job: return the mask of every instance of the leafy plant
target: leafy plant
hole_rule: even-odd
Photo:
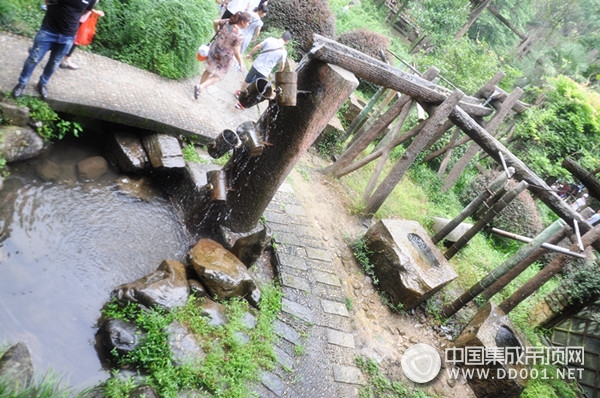
[[[392,381],[382,373],[377,364],[373,359],[357,356],[355,359],[355,363],[367,378],[367,384],[360,389],[359,394],[359,398],[391,397],[422,398],[426,398],[430,396],[418,389],[412,391],[400,381]]]
[[[133,0],[124,2],[115,0],[104,0],[98,5],[106,14],[98,24],[97,33],[91,46],[94,51],[118,60],[172,79],[177,79],[194,75],[199,70],[195,54],[199,45],[209,40],[213,34],[212,20],[218,17],[218,9],[213,2],[198,0],[187,1],[177,0],[161,0],[157,1],[141,0]]]
[[[184,160],[189,162],[204,163],[204,161],[198,153],[194,144],[192,143],[187,143],[182,149],[183,156]]]
[[[351,245],[352,250],[354,255],[358,262],[361,269],[365,274],[371,278],[375,286],[378,286],[379,282],[377,277],[374,271],[374,265],[370,261],[369,256],[373,254],[373,252],[367,246],[365,237],[357,238]]]
[[[175,397],[183,390],[210,391],[214,396],[231,397],[246,397],[250,395],[248,381],[256,381],[260,375],[260,369],[269,369],[273,367],[275,359],[273,348],[275,337],[273,330],[273,324],[281,308],[281,291],[273,285],[263,286],[260,312],[255,314],[257,321],[253,328],[243,320],[250,309],[246,300],[230,300],[224,303],[227,309],[228,323],[222,326],[211,326],[199,312],[198,299],[191,297],[185,306],[169,312],[156,308],[143,309],[133,302],[121,307],[116,301],[110,302],[103,311],[104,316],[122,319],[133,322],[145,332],[145,338],[135,350],[128,354],[114,357],[119,363],[147,373],[147,382],[155,388],[163,397]],[[166,327],[175,320],[188,327],[202,344],[206,356],[202,363],[189,364],[182,366],[175,366],[167,341]],[[121,397],[124,392],[133,388],[131,382],[112,381],[104,390],[104,395],[110,398]],[[242,342],[238,336],[240,332],[248,336],[248,342]]]
[[[30,112],[30,117],[41,124],[38,128],[38,133],[46,142],[56,142],[61,140],[68,135],[72,133],[76,138],[83,129],[79,123],[62,119],[47,103],[35,97],[23,96],[17,100],[18,104],[28,107]]]

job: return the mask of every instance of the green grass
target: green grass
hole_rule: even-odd
[[[163,397],[176,397],[180,391],[188,389],[205,392],[213,397],[247,397],[253,395],[251,383],[258,381],[262,370],[273,368],[275,361],[273,323],[280,309],[281,291],[273,285],[263,287],[260,312],[255,313],[256,325],[252,327],[244,322],[245,315],[251,311],[246,300],[237,299],[225,302],[229,322],[222,326],[210,326],[205,318],[201,316],[197,304],[200,299],[191,298],[185,306],[168,313],[158,309],[143,310],[133,303],[121,308],[116,302],[110,302],[104,312],[105,316],[136,322],[146,333],[145,339],[132,353],[120,356],[113,352],[114,359],[119,366],[126,366],[138,370],[147,375],[147,380],[159,393]],[[193,332],[201,344],[206,356],[203,361],[189,363],[179,366],[174,365],[172,355],[168,347],[165,329],[174,320],[186,326]],[[105,386],[104,393],[107,398],[118,398],[136,385],[130,380],[122,380],[113,378]],[[247,343],[240,337],[241,332],[248,338]]]

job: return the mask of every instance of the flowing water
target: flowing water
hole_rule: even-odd
[[[144,200],[130,196],[119,189],[116,181],[123,177],[111,170],[96,182],[79,181],[75,171],[75,162],[99,154],[98,145],[86,145],[81,141],[60,143],[44,157],[60,165],[61,175],[57,181],[45,182],[35,172],[44,159],[38,159],[13,165],[0,193],[0,345],[13,344],[21,340],[29,346],[37,376],[49,370],[75,388],[89,387],[109,377],[103,368],[95,348],[96,321],[112,290],[120,284],[133,281],[155,270],[165,258],[184,261],[188,248],[183,232],[170,203],[157,189],[146,189]]]

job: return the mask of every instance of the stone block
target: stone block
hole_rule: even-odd
[[[473,224],[465,223],[461,223],[443,239],[453,243],[457,242],[459,238],[463,236],[467,231],[473,227]],[[435,233],[437,233],[448,224],[452,220],[445,218],[437,217],[433,217],[434,223],[432,228]]]
[[[379,284],[381,291],[386,293],[393,305],[401,304],[404,309],[409,310],[416,307],[457,277],[456,273],[440,251],[435,246],[424,229],[420,226],[418,222],[406,220],[381,220],[370,228],[365,235],[369,260],[372,265]]]
[[[527,340],[514,326],[506,315],[495,305],[490,302],[479,310],[454,343],[454,348],[461,351],[452,351],[453,355],[447,354],[446,361],[450,356],[457,366],[467,369],[474,369],[473,377],[466,380],[477,397],[519,397],[526,386],[528,380],[519,376],[521,375],[530,374],[530,369],[524,358],[526,347],[530,345]],[[479,351],[483,357],[480,362],[473,356],[468,356],[467,350]],[[490,354],[494,355],[495,360],[490,360]],[[486,372],[488,373],[488,377],[483,376]]]
[[[139,172],[146,168],[149,164],[148,156],[140,138],[136,134],[130,133],[120,132],[114,134],[111,142],[109,146],[108,157],[111,162],[112,163],[126,173],[133,172]]]
[[[147,153],[152,167],[157,168],[185,168],[185,163],[179,141],[175,137],[164,134],[154,133],[143,137],[142,142]]]

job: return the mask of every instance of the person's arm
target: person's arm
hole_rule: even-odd
[[[245,70],[245,66],[243,62],[242,63],[242,58],[240,50],[241,50],[241,45],[238,45],[233,48],[234,56],[238,62],[240,66],[241,70]]]
[[[261,30],[261,26],[259,26],[255,29],[254,34],[251,40],[254,41],[256,41],[257,40]]]
[[[226,23],[227,19],[215,19],[213,22],[213,27],[216,34],[219,30],[222,24]]]
[[[92,12],[102,17],[106,14],[103,11],[94,9],[93,8]]]
[[[249,51],[247,55],[247,58],[250,58],[254,53],[262,48],[262,43],[260,43],[256,45]]]

